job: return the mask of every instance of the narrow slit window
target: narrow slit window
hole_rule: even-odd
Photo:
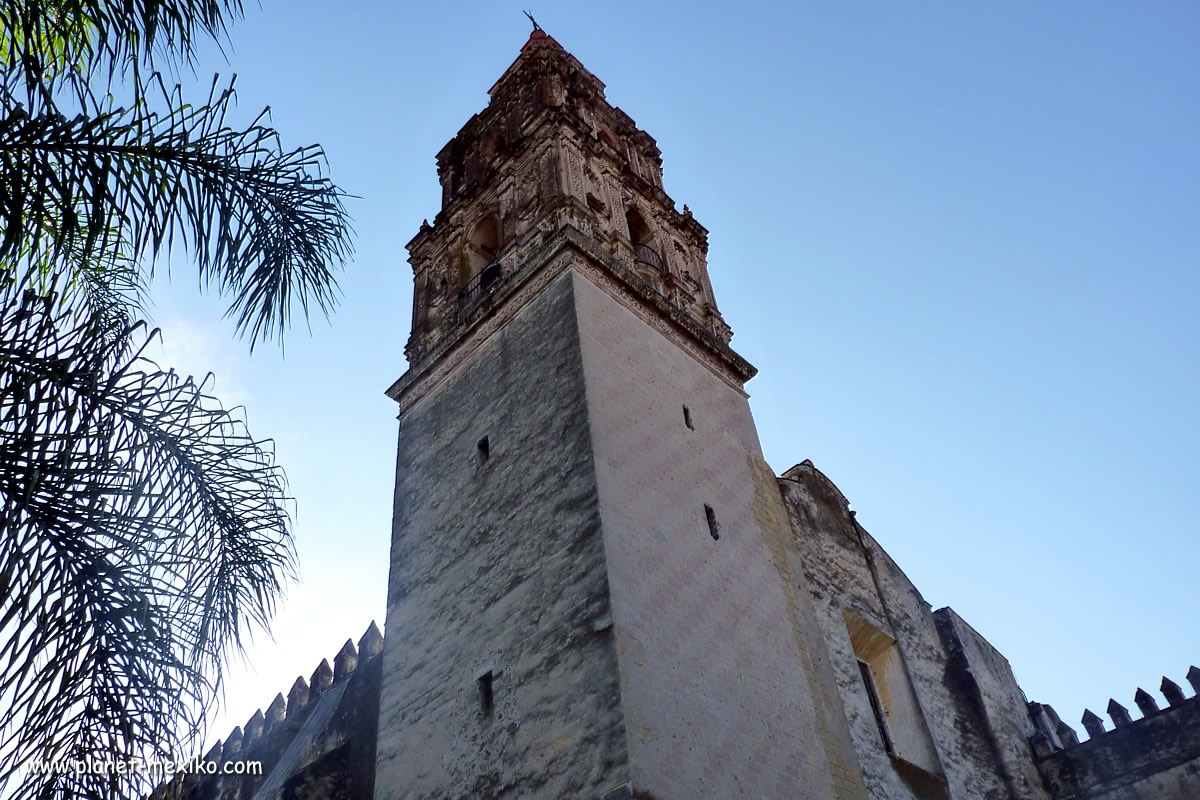
[[[487,462],[490,456],[490,446],[489,439],[486,435],[477,442],[477,453],[479,461],[482,464]]]
[[[706,520],[711,537],[715,540],[719,540],[720,536],[719,531],[719,524],[716,519],[715,513],[712,507],[706,504],[704,507]]]
[[[870,665],[859,659],[858,663],[861,676],[868,695],[869,702],[884,746],[888,753],[895,753],[895,748],[887,721],[886,715]]]
[[[486,715],[491,715],[494,707],[494,676],[493,671],[489,670],[477,679],[480,709],[480,713]]]
[[[690,409],[687,405],[683,405],[683,414],[686,427],[690,430],[695,430]]]

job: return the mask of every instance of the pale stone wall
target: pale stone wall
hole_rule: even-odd
[[[939,632],[929,605],[883,549],[855,522],[844,497],[829,480],[807,462],[786,472],[779,483],[790,517],[830,656],[869,794],[879,800],[923,800],[948,797],[969,800],[1044,799],[1047,795],[1027,766],[1033,757],[1017,722],[1024,706],[1020,693],[1001,657],[988,647],[987,659],[979,642],[968,641],[973,652],[953,660]],[[910,684],[937,762],[917,764],[887,753],[872,711],[847,624],[846,612],[863,619],[895,641],[903,666],[902,675]],[[908,737],[923,735],[911,719],[897,729]],[[988,714],[1005,723],[990,728]]]
[[[583,381],[569,279],[550,286],[402,416],[401,424],[375,793],[377,799],[593,798],[627,780],[624,739]],[[494,675],[494,710],[482,713],[477,679],[488,670]],[[481,464],[476,444],[487,436],[488,461]]]
[[[865,797],[817,629],[789,560],[787,516],[764,461],[745,394],[587,278],[576,273],[574,281],[629,746],[634,796],[665,800]],[[720,537],[714,541],[704,506],[710,506]],[[687,427],[683,406],[687,405],[694,430]]]
[[[1029,741],[1036,731],[1027,709],[1027,699],[1018,685],[1008,660],[951,608],[943,608],[934,612],[935,623],[950,661],[947,686],[958,696],[959,703],[973,707],[992,746],[992,763],[1020,797],[1046,797],[1043,782],[1032,760],[1033,753]]]

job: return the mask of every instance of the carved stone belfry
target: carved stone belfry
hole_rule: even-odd
[[[654,139],[605,99],[604,84],[544,31],[535,29],[517,59],[490,90],[490,102],[437,154],[438,174],[442,189],[442,207],[432,226],[424,225],[408,245],[415,283],[412,331],[405,353],[414,367],[439,351],[497,302],[499,290],[522,282],[546,260],[536,258],[557,235],[572,231],[587,241],[600,261],[613,264],[633,291],[653,297],[668,313],[725,345],[732,335],[718,311],[707,271],[707,230],[688,212],[680,212],[662,187],[662,158]]]

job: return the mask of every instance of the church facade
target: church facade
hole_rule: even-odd
[[[665,193],[656,141],[605,99],[604,84],[539,28],[490,91],[491,100],[437,156],[443,207],[408,245],[415,284],[408,371],[387,390],[401,410],[385,634],[373,628],[212,749],[210,760],[260,759],[264,776],[191,778],[163,788],[193,799],[376,800],[476,798],[930,800],[935,798],[1171,800],[1200,799],[1200,671],[1188,672],[1192,694],[1164,678],[1165,707],[1139,689],[1137,721],[1115,700],[1108,708],[1115,729],[1089,715],[1085,742],[1047,706],[1027,701],[1004,657],[952,609],[933,610],[873,537],[858,524],[838,488],[807,460],[777,477],[765,463],[744,387],[756,370],[735,352],[708,278],[706,228]]]

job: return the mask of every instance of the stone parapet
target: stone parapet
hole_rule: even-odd
[[[216,774],[182,773],[155,788],[150,800],[277,800],[296,797],[336,797],[342,800],[370,800],[373,794],[375,745],[379,702],[380,671],[383,636],[373,621],[357,644],[348,639],[334,659],[334,667],[323,659],[307,682],[303,676],[297,678],[286,698],[279,692],[264,712],[257,709],[244,726],[238,726],[210,748],[201,761],[217,764]],[[254,768],[239,767],[235,762],[261,764]],[[333,785],[338,787],[337,795],[322,792]]]
[[[1139,687],[1133,698],[1143,717],[1134,720],[1126,707],[1112,699],[1106,708],[1114,727],[1109,731],[1100,717],[1087,709],[1082,720],[1090,738],[1080,743],[1073,729],[1061,721],[1051,707],[1032,702],[1029,709],[1039,731],[1030,739],[1037,754],[1037,767],[1053,797],[1062,800],[1190,800],[1200,797],[1200,699],[1185,696],[1179,685],[1164,676],[1160,687],[1168,706],[1160,709],[1154,697]],[[1187,675],[1194,688],[1200,681],[1200,671],[1193,666]]]

